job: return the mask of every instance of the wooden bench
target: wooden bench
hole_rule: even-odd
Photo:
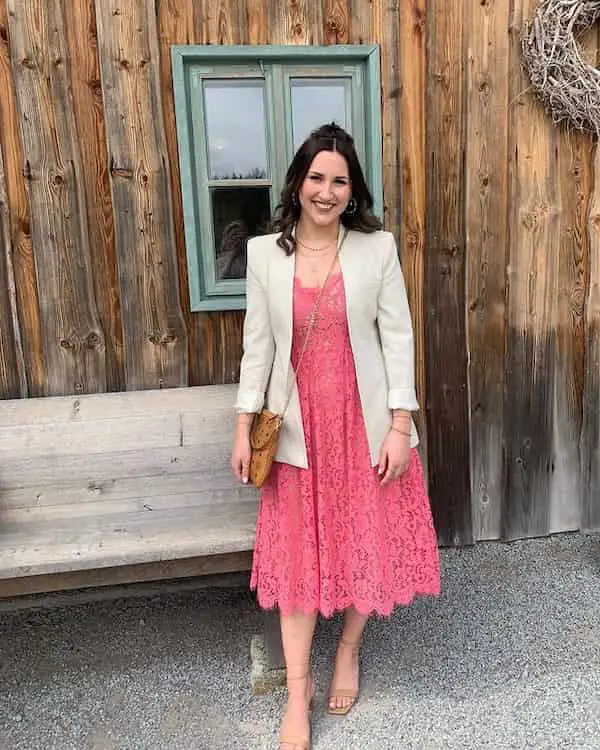
[[[235,388],[228,385],[78,396],[0,401],[0,598],[145,581],[155,581],[246,571],[250,568],[257,510],[257,494],[254,488],[240,486],[230,472],[229,461],[234,415],[232,407]],[[267,621],[267,668],[281,667],[281,654],[272,617]]]

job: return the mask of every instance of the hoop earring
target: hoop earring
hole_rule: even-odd
[[[294,193],[291,200],[294,207],[298,207],[299,203],[297,194],[295,193]]]
[[[345,213],[349,216],[353,216],[356,213],[358,206],[356,199],[352,196],[348,203],[344,212]]]

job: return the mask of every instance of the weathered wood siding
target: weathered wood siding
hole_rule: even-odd
[[[16,302],[13,272],[9,221],[3,160],[0,151],[0,388],[5,398],[19,398],[26,395],[26,387],[22,362],[22,354],[20,350],[20,342],[18,338],[19,326],[16,316]]]
[[[236,382],[239,366],[243,312],[199,314],[190,312],[170,60],[171,44],[306,44],[379,43],[381,47],[385,225],[398,236],[414,321],[422,448],[440,540],[448,544],[543,534],[560,530],[600,527],[600,309],[598,161],[594,139],[555,127],[529,92],[520,64],[519,34],[535,2],[460,0],[286,0],[0,0],[0,398],[25,397]],[[595,52],[595,33],[585,43]]]
[[[467,117],[465,90],[466,85],[463,53],[467,31],[467,17],[462,0],[453,0],[430,8],[428,43],[427,160],[425,168],[427,177],[427,256],[425,297],[427,314],[427,424],[430,486],[432,503],[448,543],[469,543],[472,539],[471,507],[461,499],[469,494],[469,450],[470,442],[467,363],[468,352],[465,307],[465,283],[467,262],[465,200],[466,179],[464,154]]]
[[[17,0],[8,0],[8,30],[21,140],[23,164],[22,173],[28,194],[33,248],[36,268],[46,385],[45,392],[51,394],[67,391],[74,393],[105,392],[106,386],[104,335],[97,313],[94,293],[81,153],[85,145],[77,136],[71,92],[70,59],[66,43],[66,25],[61,2],[22,3]]]
[[[465,207],[470,252],[467,261],[466,321],[470,352],[468,375],[470,394],[470,444],[472,460],[472,523],[474,538],[485,538],[496,533],[501,521],[503,478],[502,432],[503,428],[506,291],[505,273],[509,231],[506,218],[508,211],[508,153],[509,39],[507,34],[510,0],[501,0],[480,10],[479,0],[470,0],[468,14],[477,13],[482,21],[469,27],[469,55],[467,75],[467,109],[469,113],[466,134],[466,193],[472,197]]]

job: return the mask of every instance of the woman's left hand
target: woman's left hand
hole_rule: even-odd
[[[400,477],[408,468],[410,456],[410,436],[397,431],[390,429],[382,445],[379,461],[378,473],[381,478],[381,484],[386,485],[391,481]]]

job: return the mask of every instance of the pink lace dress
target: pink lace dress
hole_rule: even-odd
[[[412,449],[409,467],[403,476],[383,488],[371,461],[357,384],[347,322],[345,296],[342,273],[331,275],[297,379],[309,465],[308,470],[276,462],[261,494],[251,583],[263,608],[279,607],[282,613],[318,611],[326,617],[353,604],[363,614],[389,615],[397,604],[408,605],[416,595],[437,595],[441,589],[437,542],[418,452]],[[294,320],[292,364],[296,365],[317,290],[303,287],[297,278],[294,287]]]

